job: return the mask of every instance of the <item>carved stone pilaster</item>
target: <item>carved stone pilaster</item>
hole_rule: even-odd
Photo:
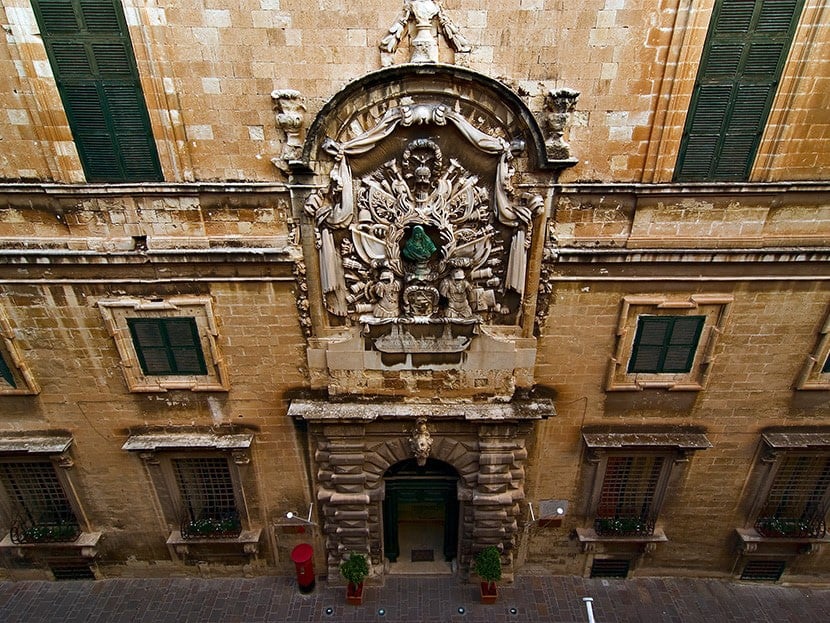
[[[371,552],[369,519],[371,498],[366,488],[366,475],[364,471],[365,456],[362,443],[349,439],[319,441],[316,454],[318,490],[317,497],[323,516],[323,532],[325,536],[329,577],[337,577],[339,565],[349,552],[367,553]]]

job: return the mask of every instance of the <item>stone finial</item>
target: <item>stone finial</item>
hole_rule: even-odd
[[[547,129],[550,134],[546,141],[546,150],[548,158],[556,160],[567,159],[571,157],[570,146],[564,139],[565,128],[576,106],[580,93],[567,87],[549,91],[545,98],[545,117]]]
[[[409,445],[418,466],[424,466],[430,455],[433,443],[430,433],[427,426],[427,422],[426,418],[419,418],[416,422],[412,435],[409,440]]]
[[[281,158],[273,158],[272,162],[283,171],[287,172],[289,162],[301,159],[303,141],[302,137],[304,121],[304,114],[306,110],[302,95],[296,90],[285,89],[272,91],[271,96],[274,103],[274,109],[276,113],[276,125],[285,132],[285,142]]]
[[[388,31],[379,44],[382,66],[389,66],[393,63],[394,55],[406,31],[409,30],[411,46],[410,63],[438,63],[438,45],[437,36],[439,28],[452,49],[457,53],[470,53],[471,46],[458,27],[445,13],[438,0],[405,0],[402,13]]]

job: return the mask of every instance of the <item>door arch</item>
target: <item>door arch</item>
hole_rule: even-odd
[[[403,522],[409,530],[417,530],[420,522],[423,531],[435,534],[438,524],[442,523],[442,539],[441,552],[445,561],[451,561],[457,557],[459,528],[458,473],[450,464],[434,459],[427,459],[426,464],[420,467],[413,458],[392,465],[384,474],[385,492],[383,503],[383,528],[385,557],[394,564],[401,554],[401,531]]]

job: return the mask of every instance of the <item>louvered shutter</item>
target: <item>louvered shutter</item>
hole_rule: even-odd
[[[691,370],[700,335],[705,321],[705,316],[640,316],[628,368],[628,373],[685,373]]]
[[[16,388],[16,385],[13,374],[10,368],[6,362],[4,358],[2,353],[0,353],[0,378],[4,379],[12,388]]]
[[[159,181],[163,179],[144,98],[135,64],[133,52],[120,4],[117,0],[37,0],[33,4],[60,93],[87,178],[91,182],[118,182]]]
[[[676,181],[743,180],[748,177],[769,112],[804,0],[719,0],[714,10],[680,147],[675,174]]]
[[[690,371],[694,358],[700,334],[705,320],[705,316],[690,316],[673,318],[672,328],[666,347],[661,371],[667,373],[682,373]]]
[[[145,375],[203,375],[207,373],[195,318],[128,318],[128,325],[142,370]]]

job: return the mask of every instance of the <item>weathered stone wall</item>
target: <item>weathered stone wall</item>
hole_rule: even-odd
[[[276,125],[270,93],[275,89],[297,89],[305,96],[308,122],[343,85],[381,67],[378,43],[398,17],[401,1],[391,0],[366,4],[353,0],[242,0],[234,3],[149,3],[127,0],[124,6],[166,181],[247,180],[269,181],[281,176],[269,160],[281,154],[285,135]],[[455,55],[441,38],[439,60],[464,64],[485,74],[501,77],[526,98],[533,111],[540,115],[547,90],[566,86],[582,92],[569,135],[573,153],[582,160],[579,167],[565,174],[567,180],[670,181],[713,2],[662,2],[657,5],[639,0],[593,0],[577,5],[543,0],[507,0],[496,5],[483,1],[444,0],[443,6],[474,48],[469,54]],[[81,183],[84,177],[29,3],[25,0],[5,0],[2,19],[10,31],[0,48],[0,104],[5,111],[0,126],[3,142],[0,177],[11,180],[49,180]],[[752,180],[826,179],[830,164],[821,122],[830,74],[826,59],[826,5],[818,0],[808,0]],[[409,46],[404,40],[394,59],[399,64],[409,59]]]
[[[714,447],[695,452],[668,494],[658,521],[670,540],[640,560],[639,574],[731,575],[741,570],[734,531],[750,521],[747,511],[758,492],[759,451],[763,429],[776,426],[808,427],[826,424],[827,392],[807,392],[794,389],[805,362],[814,349],[830,305],[830,290],[824,282],[812,280],[809,267],[790,267],[789,278],[753,277],[741,263],[696,265],[695,274],[685,277],[676,269],[667,280],[668,266],[656,259],[657,266],[629,265],[621,276],[610,263],[598,265],[576,277],[579,266],[565,263],[551,278],[552,293],[546,321],[540,333],[536,388],[556,397],[557,417],[540,424],[537,448],[545,450],[529,459],[529,500],[564,499],[571,503],[562,527],[531,527],[527,561],[569,573],[583,574],[587,560],[570,534],[575,527],[590,525],[591,517],[586,515],[591,483],[581,432],[586,425],[621,427],[702,426]],[[719,336],[705,389],[697,392],[674,392],[652,389],[629,392],[604,392],[622,298],[632,294],[657,294],[680,300],[702,293],[734,296],[723,332]],[[787,572],[813,582],[828,569],[828,553],[798,556]],[[710,212],[727,219],[731,207]],[[652,270],[658,274],[653,280],[645,276]]]

